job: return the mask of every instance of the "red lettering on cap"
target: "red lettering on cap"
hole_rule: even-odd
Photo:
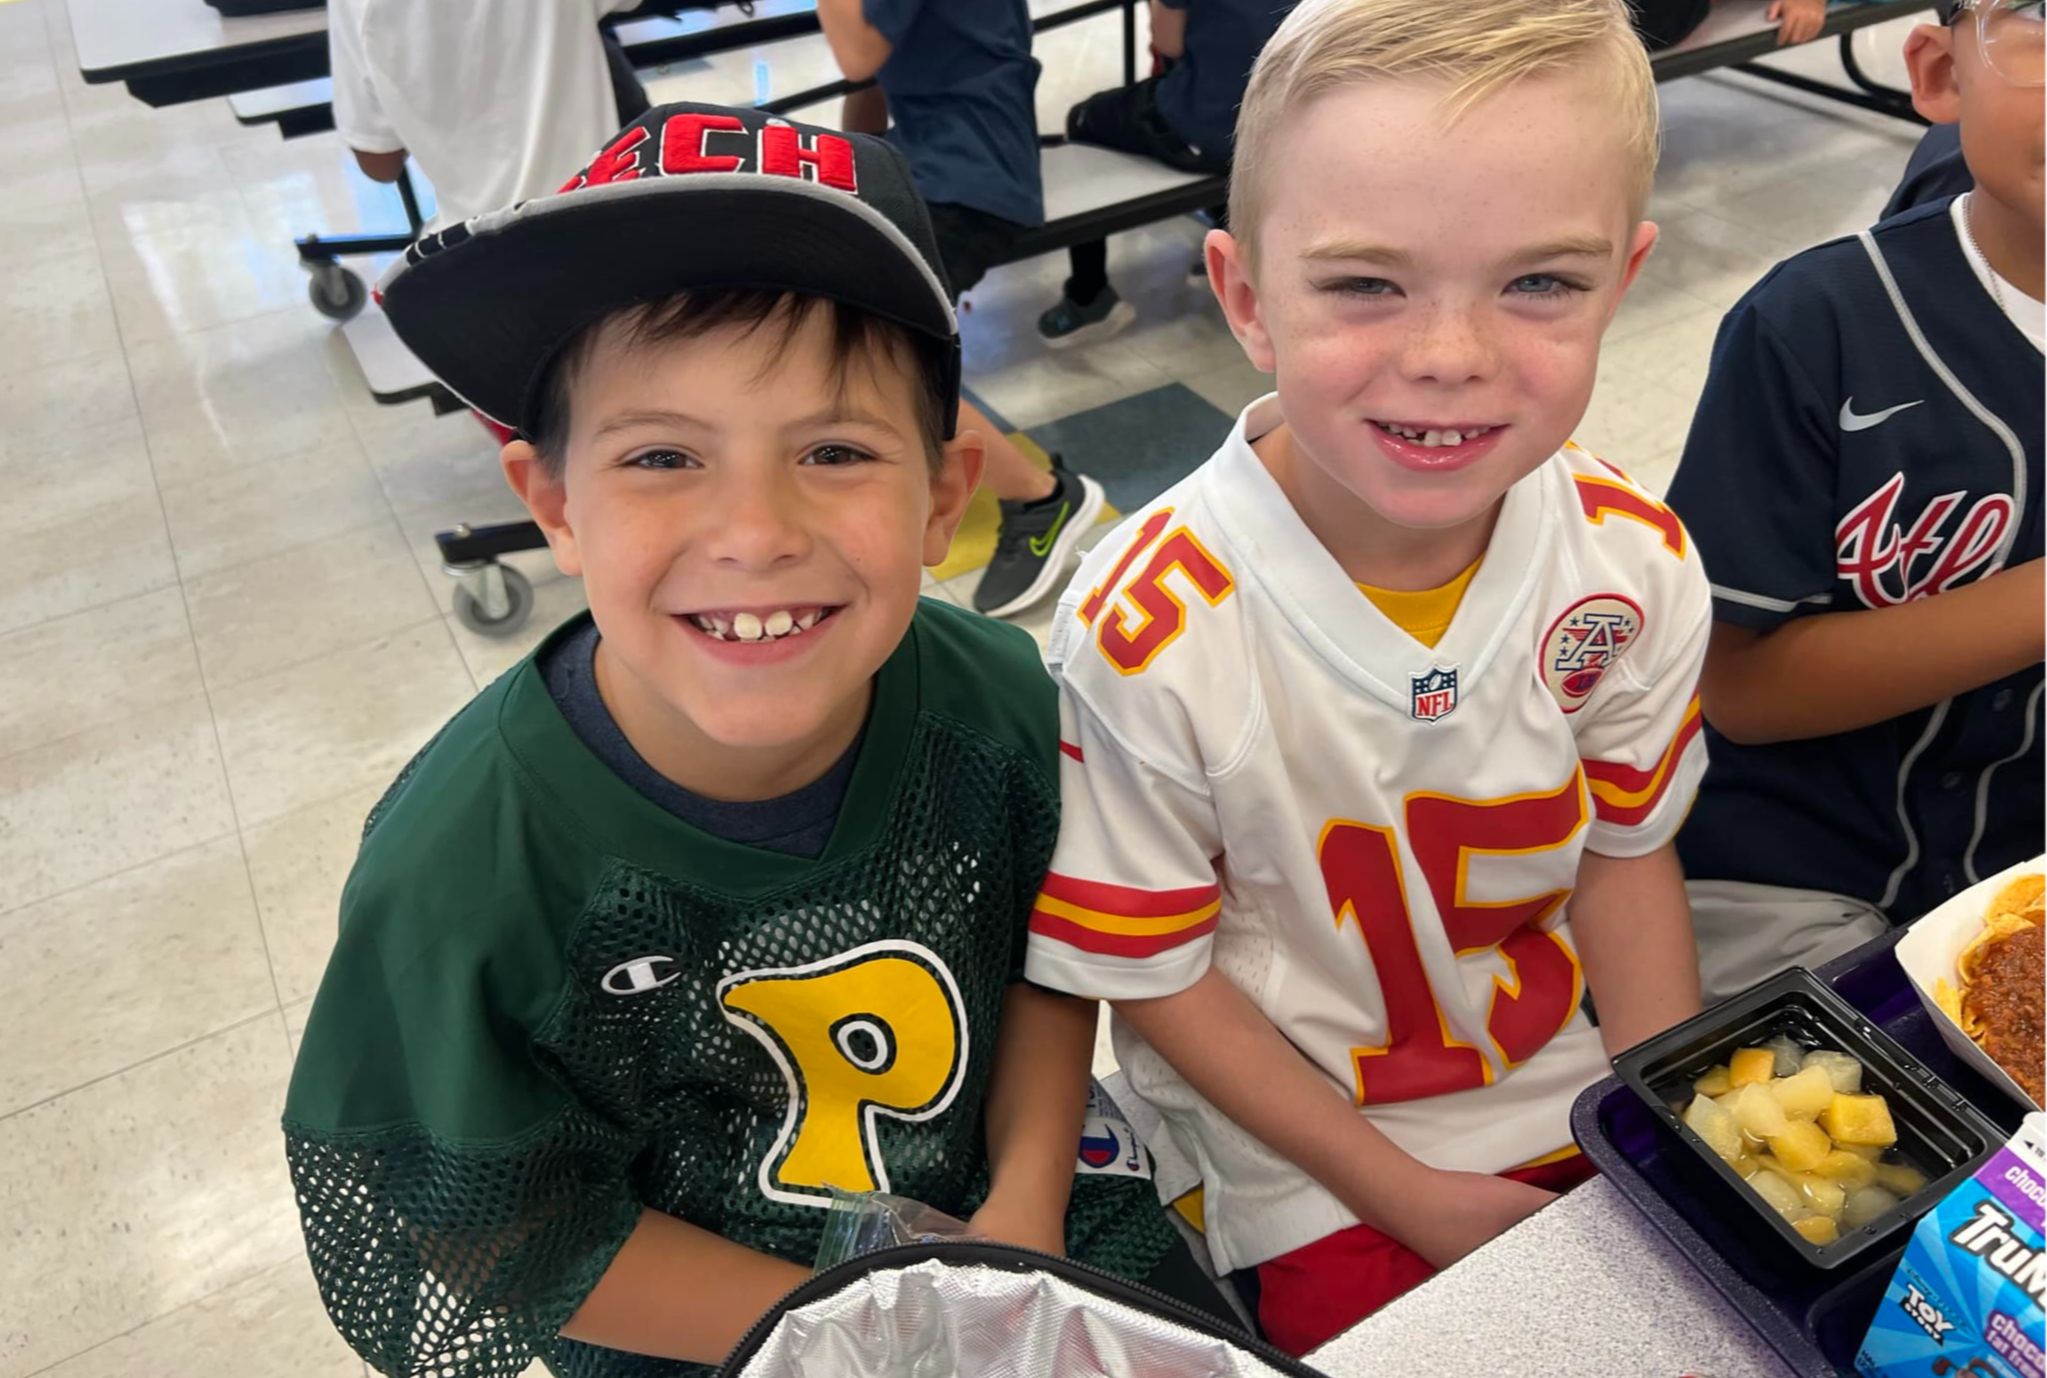
[[[821,132],[815,135],[811,145],[806,147],[799,132],[792,125],[772,121],[761,129],[759,165],[762,172],[778,176],[803,177],[851,193],[858,193],[853,145],[844,138]]]
[[[639,162],[639,146],[646,141],[649,132],[643,127],[635,127],[622,135],[598,155],[586,170],[564,184],[560,191],[565,192],[583,187],[637,179],[643,174]]]
[[[736,171],[743,166],[744,158],[734,155],[713,155],[706,153],[704,145],[709,135],[715,132],[744,132],[745,126],[737,115],[693,113],[683,113],[671,117],[664,123],[661,152],[661,170],[668,174]]]

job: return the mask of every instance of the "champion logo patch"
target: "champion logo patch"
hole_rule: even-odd
[[[602,989],[613,996],[631,996],[646,993],[671,983],[682,974],[679,964],[671,957],[664,955],[648,955],[618,964],[605,973],[600,982]]]
[[[1619,594],[1603,593],[1581,598],[1550,624],[1539,650],[1538,665],[1543,682],[1565,714],[1573,713],[1583,705],[1627,648],[1641,635],[1645,620],[1641,609],[1633,600]]]
[[[1441,720],[1456,709],[1458,698],[1458,673],[1456,669],[1438,667],[1420,675],[1411,676],[1411,716],[1415,721],[1430,722]]]

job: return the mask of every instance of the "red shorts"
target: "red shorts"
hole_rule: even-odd
[[[1423,1258],[1388,1235],[1360,1223],[1256,1266],[1260,1290],[1258,1320],[1270,1344],[1299,1357],[1322,1345],[1438,1271]],[[1597,1171],[1582,1153],[1557,1161],[1499,1174],[1558,1194],[1591,1178]]]

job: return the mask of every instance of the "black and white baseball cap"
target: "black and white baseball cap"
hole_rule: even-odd
[[[417,240],[379,282],[378,297],[397,335],[448,388],[486,417],[531,436],[546,365],[580,330],[616,311],[705,288],[758,288],[829,298],[942,342],[947,437],[954,433],[960,376],[957,324],[928,213],[903,155],[881,139],[796,123],[751,109],[680,103],[656,107],[615,136],[559,193],[487,214]]]

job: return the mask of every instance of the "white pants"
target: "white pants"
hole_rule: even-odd
[[[1795,965],[1812,969],[1883,934],[1889,926],[1881,911],[1864,901],[1831,893],[1730,881],[1688,881],[1687,888],[1699,952],[1704,1003],[1709,1007]]]

